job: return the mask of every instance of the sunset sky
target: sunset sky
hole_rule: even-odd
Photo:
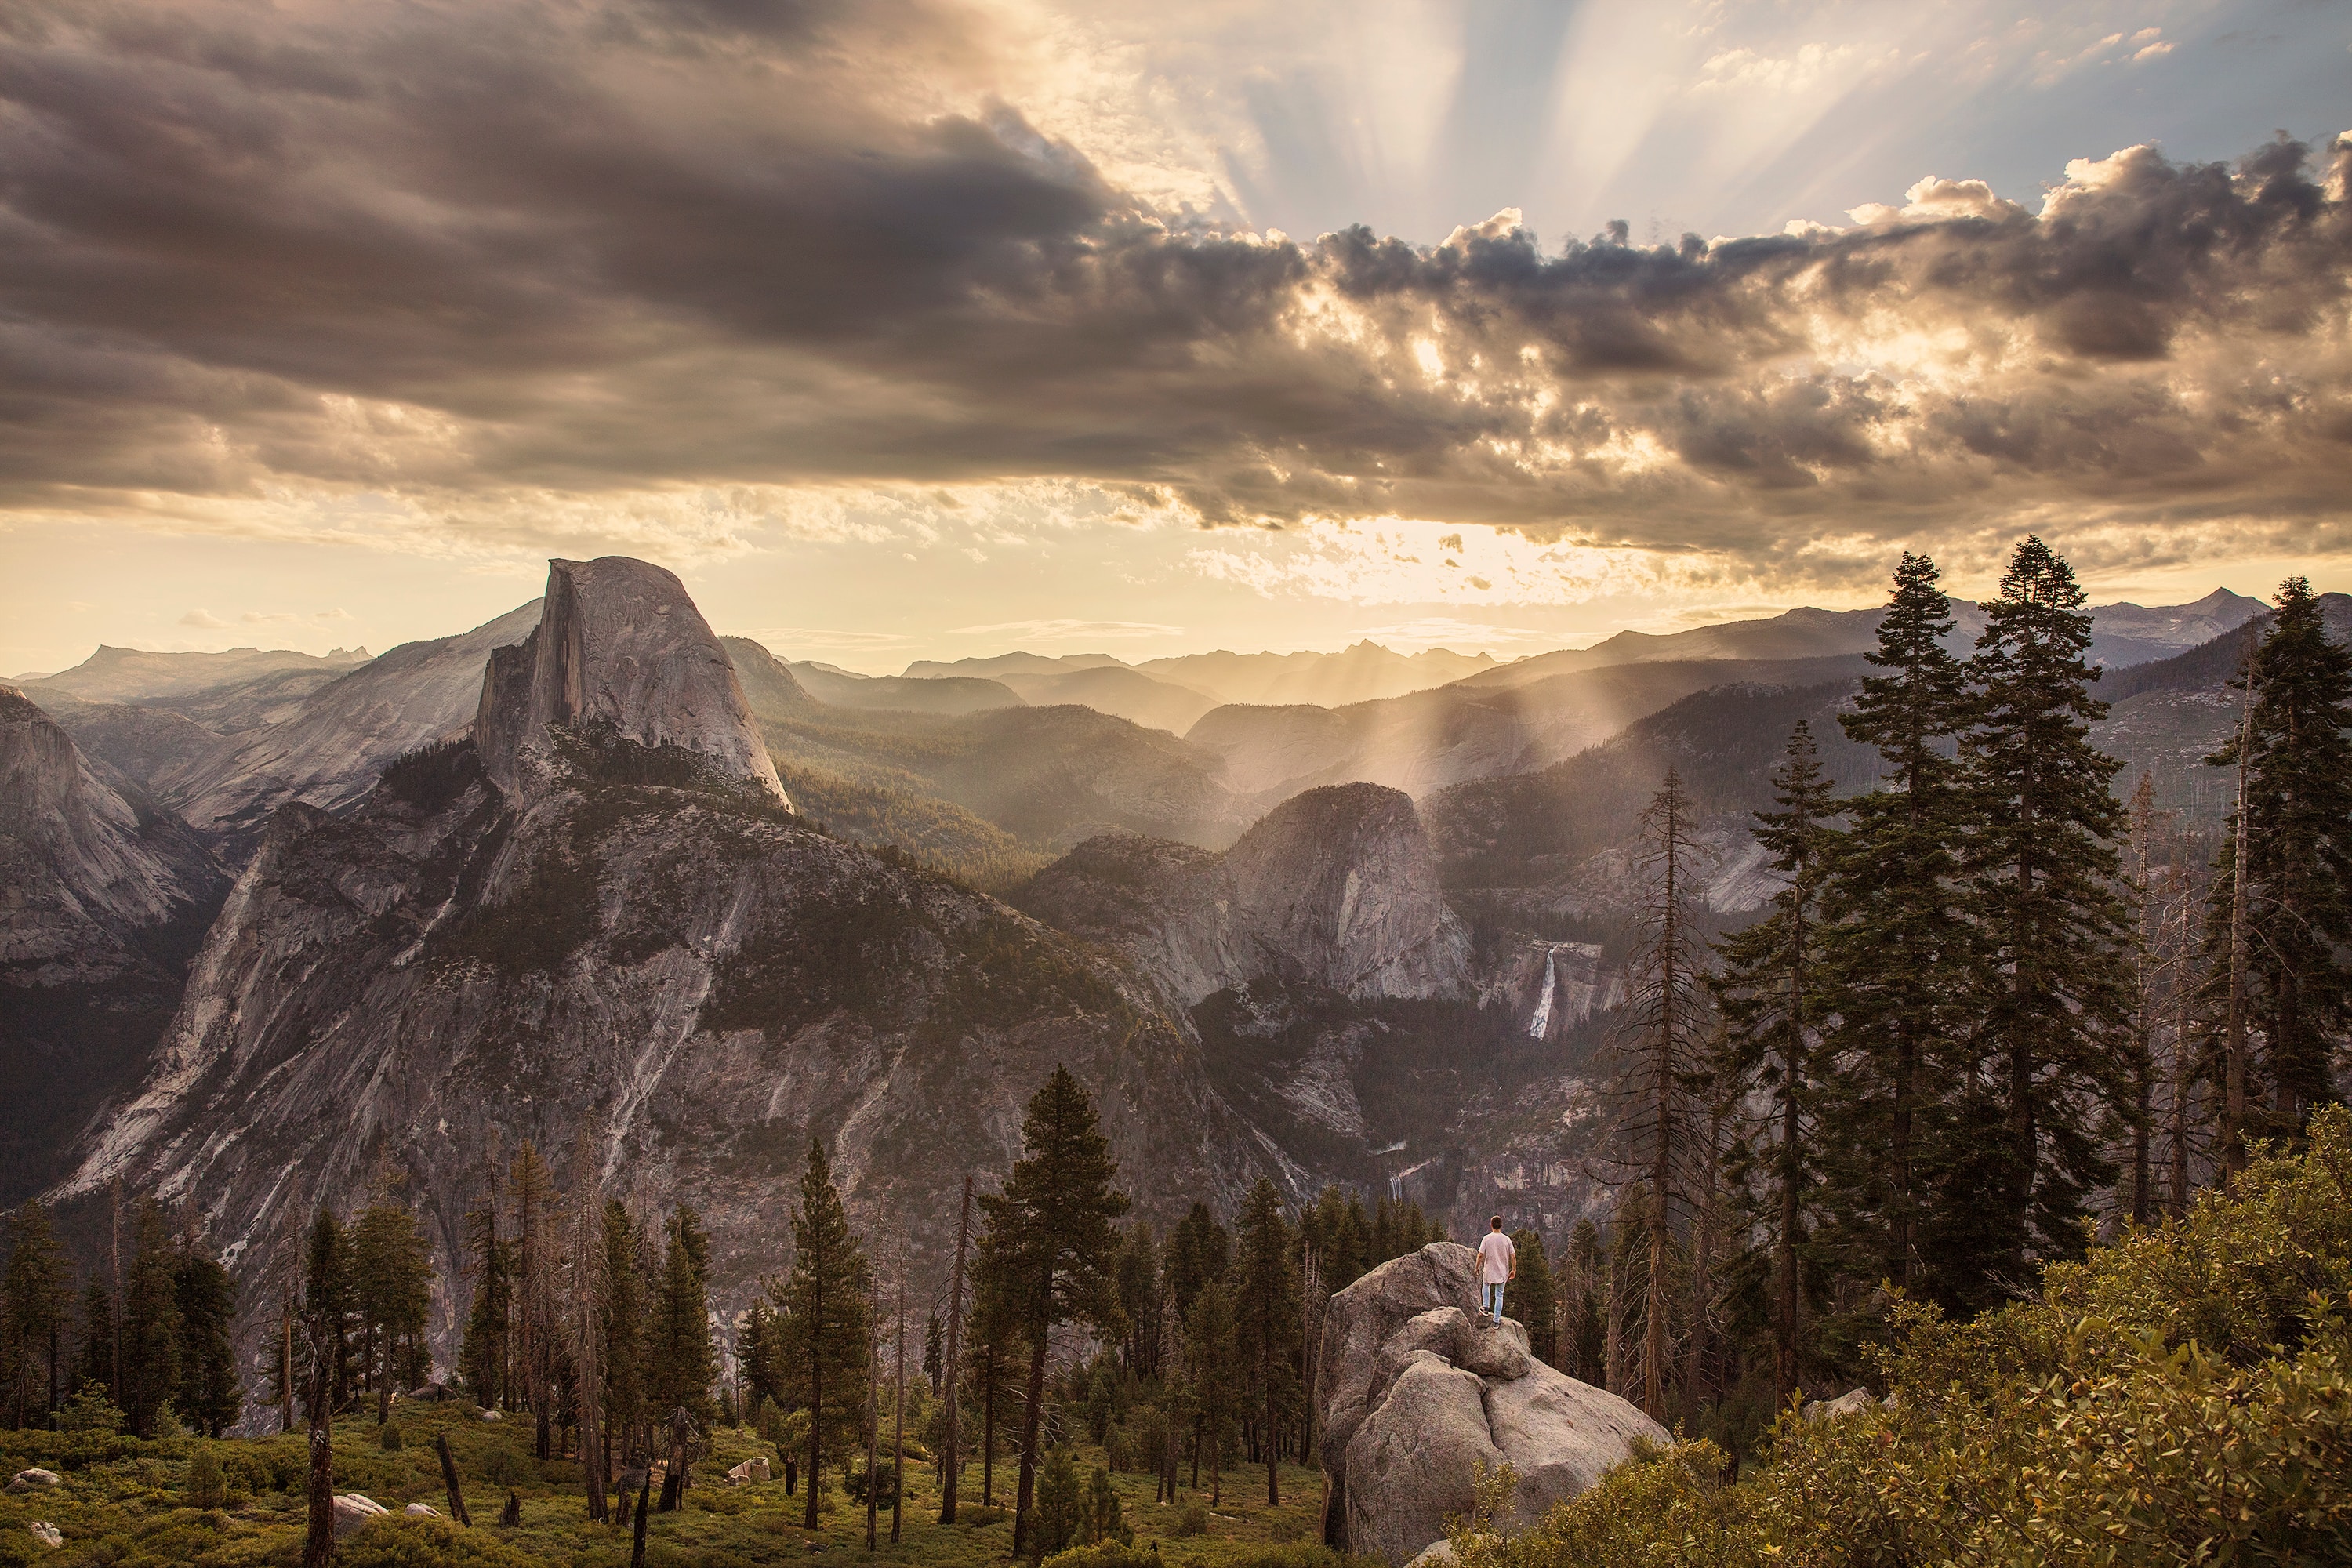
[[[20,0],[0,6],[0,672],[60,668],[94,647],[384,647],[468,627],[535,594],[549,555],[640,554],[679,571],[714,624],[798,656],[873,669],[1014,647],[1144,658],[1222,647],[1447,646],[1507,655],[1794,605],[1874,602],[1899,548],[1936,552],[1958,590],[1986,592],[2009,542],[2033,529],[2068,552],[2101,600],[2268,592],[2288,569],[2352,589],[2352,6],[2305,0],[2112,5],[1560,4],[1532,0]]]

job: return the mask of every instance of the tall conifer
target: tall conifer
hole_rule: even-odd
[[[1049,1335],[1055,1325],[1075,1321],[1109,1330],[1119,1321],[1115,1275],[1120,1238],[1115,1223],[1129,1208],[1129,1200],[1112,1187],[1118,1170],[1087,1096],[1066,1068],[1059,1066],[1029,1101],[1024,1125],[1024,1150],[999,1193],[982,1200],[988,1225],[988,1246],[1020,1318],[1030,1355],[1013,1544],[1016,1557],[1026,1547],[1026,1526],[1034,1498]]]
[[[1769,1191],[1760,1218],[1769,1230],[1773,1259],[1772,1300],[1776,1401],[1785,1404],[1799,1385],[1803,1307],[1800,1257],[1815,1166],[1810,1155],[1818,1108],[1814,1056],[1822,1020],[1822,900],[1837,836],[1828,823],[1834,809],[1809,725],[1800,721],[1773,774],[1775,808],[1758,812],[1754,837],[1783,880],[1767,915],[1721,943],[1722,970],[1712,984],[1725,1021],[1725,1089],[1736,1102],[1754,1090],[1770,1109],[1769,1154],[1761,1163]]]
[[[227,1270],[200,1241],[191,1238],[179,1253],[174,1268],[174,1291],[179,1321],[181,1387],[178,1410],[193,1429],[217,1439],[240,1418],[242,1393],[233,1341],[236,1290]]]
[[[1247,1195],[1237,1222],[1236,1297],[1234,1304],[1235,1355],[1247,1381],[1266,1470],[1268,1507],[1278,1507],[1277,1436],[1296,1400],[1301,1315],[1298,1281],[1293,1263],[1293,1239],[1276,1188],[1262,1175]]]
[[[122,1310],[123,1391],[119,1399],[131,1430],[142,1436],[154,1436],[161,1411],[178,1394],[181,1376],[180,1323],[175,1279],[176,1250],[161,1208],[151,1199],[142,1199],[136,1207],[136,1252],[126,1280]]]
[[[1979,816],[1966,855],[1979,922],[1973,990],[1984,1029],[1969,1078],[2001,1112],[2000,1157],[1991,1163],[2000,1226],[1983,1232],[1987,1257],[1952,1257],[1947,1266],[1973,1306],[1994,1299],[1991,1280],[1969,1293],[1964,1280],[1970,1267],[2023,1280],[2029,1258],[2074,1256],[2083,1246],[2078,1222],[2089,1194],[2114,1177],[2104,1146],[2111,1119],[2130,1113],[2125,1067],[2131,1015],[2128,934],[2116,889],[2123,812],[2110,787],[2120,764],[2091,743],[2091,728],[2107,710],[2090,692],[2099,672],[2085,660],[2093,631],[2084,596],[2065,561],[2032,535],[2014,551],[1969,668],[1980,691],[1965,753]]]
[[[838,1190],[833,1185],[823,1145],[812,1138],[792,1226],[794,1258],[786,1277],[769,1289],[780,1313],[779,1328],[784,1372],[795,1405],[809,1415],[803,1527],[816,1529],[824,1458],[845,1453],[855,1438],[865,1408],[869,1339],[866,1304],[869,1283],[868,1264],[849,1227]]]
[[[2289,1135],[2299,1133],[2313,1103],[2334,1098],[2334,1068],[2347,1024],[2347,975],[2340,956],[2352,943],[2352,653],[2328,638],[2320,603],[2299,574],[2281,584],[2274,616],[2251,659],[2253,689],[2243,729],[2210,760],[2232,767],[2245,752],[2249,985],[2263,1042],[2273,1124]]]
[[[17,1426],[30,1425],[62,1402],[66,1337],[71,1309],[70,1276],[64,1250],[56,1237],[46,1209],[36,1200],[28,1200],[19,1210],[12,1229],[12,1245],[5,1277],[0,1277],[0,1346],[5,1346],[8,1361],[6,1384],[12,1395],[10,1415]]]
[[[1963,672],[1945,644],[1955,625],[1933,561],[1906,552],[1898,565],[1866,676],[1851,711],[1839,715],[1847,738],[1881,754],[1879,787],[1845,804],[1849,823],[1823,889],[1824,1082],[1820,1150],[1830,1251],[1843,1272],[1863,1282],[1913,1286],[1923,1277],[1923,1199],[1936,1173],[1940,1082],[1966,1028],[1965,998],[1969,938],[1957,848],[1970,822],[1954,746],[1968,712]]]

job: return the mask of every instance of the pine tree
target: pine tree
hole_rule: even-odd
[[[1703,1056],[1706,1005],[1696,918],[1696,875],[1690,835],[1690,805],[1677,773],[1670,770],[1642,821],[1635,859],[1642,889],[1635,949],[1629,968],[1628,1000],[1622,1016],[1619,1133],[1625,1164],[1639,1173],[1652,1202],[1643,1317],[1641,1404],[1655,1420],[1666,1417],[1669,1342],[1671,1338],[1672,1208],[1688,1154],[1686,1123],[1692,1112],[1690,1083]]]
[[[63,1358],[71,1299],[68,1263],[46,1210],[37,1200],[27,1200],[18,1211],[13,1228],[12,1244],[5,1276],[0,1276],[0,1347],[5,1348],[13,1423],[22,1428],[63,1403]]]
[[[1187,1317],[1195,1298],[1206,1284],[1223,1278],[1230,1266],[1230,1237],[1204,1203],[1195,1202],[1171,1232],[1164,1258],[1165,1286],[1180,1318]]]
[[[1117,1289],[1127,1329],[1121,1345],[1122,1363],[1129,1373],[1139,1376],[1156,1375],[1158,1368],[1159,1296],[1161,1287],[1159,1254],[1150,1223],[1139,1220],[1129,1231],[1119,1257],[1117,1273]]]
[[[2129,1114],[2130,1095],[2121,1069],[2130,1029],[2129,944],[2123,909],[2114,891],[2122,811],[2110,788],[2120,763],[2095,748],[2089,731],[2107,710],[2089,691],[2099,672],[2085,660],[2093,629],[2084,594],[2064,561],[2031,535],[2015,550],[1969,668],[1981,693],[1965,749],[1978,816],[1966,858],[1980,925],[1972,988],[1984,1023],[1979,1081],[1990,1087],[2007,1134],[1994,1168],[2000,1226],[1979,1269],[2022,1280],[2029,1258],[2074,1257],[2084,1244],[2078,1223],[2090,1193],[2114,1179],[2103,1142],[2110,1117]],[[1989,1280],[1968,1304],[1990,1302],[1995,1291]],[[1956,1257],[1946,1267],[1962,1279],[1968,1264]]]
[[[1942,1085],[1968,1026],[1966,994],[1971,937],[1957,850],[1972,820],[1954,749],[1969,713],[1964,673],[1943,642],[1955,625],[1933,561],[1906,552],[1869,661],[1880,673],[1864,678],[1852,711],[1839,715],[1848,739],[1877,749],[1884,763],[1879,788],[1845,803],[1850,827],[1840,843],[1822,898],[1823,1054],[1829,1060],[1817,1145],[1822,1155],[1823,1204],[1832,1230],[1822,1247],[1852,1279],[1912,1288],[1925,1278],[1923,1210],[1940,1163]]]
[[[135,1221],[136,1252],[125,1284],[122,1320],[124,1397],[120,1400],[131,1431],[142,1436],[154,1436],[162,1411],[178,1394],[180,1384],[180,1325],[175,1286],[175,1250],[162,1209],[152,1200],[139,1202]]]
[[[1756,1093],[1770,1110],[1770,1154],[1761,1164],[1769,1194],[1759,1217],[1772,1237],[1776,1402],[1785,1405],[1798,1386],[1803,1306],[1800,1258],[1814,1169],[1809,1154],[1817,1107],[1815,1057],[1822,1017],[1822,902],[1837,836],[1828,824],[1834,809],[1808,722],[1796,724],[1773,777],[1775,808],[1758,812],[1754,837],[1783,882],[1766,916],[1721,943],[1722,970],[1710,984],[1725,1023],[1721,1090],[1737,1100]]]
[[[434,1275],[428,1245],[412,1213],[404,1206],[381,1203],[365,1210],[351,1227],[352,1306],[362,1324],[362,1343],[372,1348],[373,1363],[369,1372],[377,1395],[379,1426],[389,1420],[392,1398],[400,1379],[401,1346],[424,1332]]]
[[[226,1268],[201,1244],[192,1240],[179,1252],[174,1271],[174,1292],[179,1321],[181,1384],[179,1412],[193,1428],[216,1439],[238,1421],[242,1406],[242,1394],[233,1340],[236,1290]]]
[[[1211,1507],[1220,1506],[1224,1436],[1237,1411],[1241,1394],[1236,1375],[1235,1321],[1233,1293],[1222,1280],[1202,1287],[1185,1328],[1185,1363],[1187,1403],[1193,1419],[1193,1483],[1196,1488],[1204,1450],[1210,1471]]]
[[[466,1222],[472,1295],[458,1362],[466,1386],[478,1405],[494,1410],[509,1405],[509,1328],[513,1309],[512,1249],[500,1237],[495,1192],[488,1194],[468,1212]]]
[[[769,1287],[779,1311],[784,1369],[796,1406],[810,1415],[803,1527],[815,1530],[824,1458],[845,1454],[856,1438],[864,1413],[870,1350],[866,1302],[870,1279],[866,1259],[850,1230],[838,1190],[832,1184],[823,1145],[813,1138],[802,1180],[800,1202],[793,1216],[793,1261],[782,1283]]]
[[[755,1413],[763,1402],[773,1400],[781,1412],[790,1396],[783,1372],[778,1322],[765,1300],[754,1300],[748,1310],[739,1352],[745,1391],[742,1402]]]
[[[2249,983],[2265,1052],[2274,1127],[2298,1136],[2313,1104],[2335,1098],[2334,1070],[2352,1005],[2352,982],[2340,957],[2352,944],[2352,653],[2327,637],[2320,603],[2299,574],[2281,584],[2274,617],[2251,658],[2252,692],[2244,728],[2210,761],[2234,767],[2245,753]]]
[[[331,1209],[322,1207],[314,1220],[307,1239],[303,1272],[303,1315],[312,1333],[324,1335],[323,1354],[328,1358],[327,1411],[329,1415],[349,1396],[352,1383],[350,1366],[350,1320],[354,1310],[350,1237]]]
[[[1114,1275],[1120,1242],[1115,1222],[1128,1210],[1129,1201],[1111,1186],[1118,1171],[1089,1101],[1068,1070],[1059,1066],[1030,1101],[1024,1123],[1024,1150],[999,1193],[982,1200],[988,1225],[988,1245],[1021,1318],[1031,1357],[1014,1530],[1014,1553],[1022,1553],[1034,1492],[1049,1335],[1055,1325],[1074,1321],[1110,1330],[1119,1320]]]
[[[1301,1314],[1292,1234],[1284,1215],[1279,1194],[1269,1180],[1261,1176],[1246,1197],[1237,1222],[1236,1295],[1234,1304],[1234,1350],[1249,1390],[1266,1470],[1268,1507],[1278,1507],[1277,1435],[1297,1400]]]
[[[681,1205],[668,1226],[667,1248],[652,1312],[648,1397],[656,1419],[667,1418],[676,1408],[685,1408],[700,1427],[709,1427],[715,1411],[711,1390],[716,1380],[717,1361],[709,1332],[708,1299],[704,1270],[707,1266],[707,1243],[695,1211]]]
[[[1528,1333],[1532,1353],[1544,1363],[1559,1368],[1559,1292],[1540,1231],[1524,1226],[1511,1234],[1518,1273],[1508,1289],[1509,1305]]]
[[[992,1506],[993,1463],[999,1426],[1014,1413],[1015,1373],[1025,1359],[1021,1307],[1010,1279],[983,1233],[975,1250],[973,1264],[973,1298],[966,1335],[965,1361],[966,1401],[977,1406],[980,1414],[982,1475],[982,1506]]]
[[[81,1300],[77,1342],[77,1360],[73,1385],[77,1392],[92,1388],[104,1392],[110,1400],[114,1400],[112,1372],[115,1342],[113,1298],[103,1280],[94,1276],[86,1284]]]

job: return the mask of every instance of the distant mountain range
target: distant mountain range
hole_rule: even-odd
[[[673,576],[640,563],[557,563],[564,609],[531,602],[468,632],[338,663],[298,655],[101,654],[0,702],[0,845],[14,898],[0,918],[0,1203],[67,1175],[87,1223],[108,1177],[203,1194],[250,1289],[278,1267],[281,1175],[347,1198],[403,1160],[446,1240],[488,1151],[527,1134],[559,1148],[590,1118],[650,1201],[693,1200],[714,1220],[717,1288],[732,1303],[773,1263],[760,1203],[814,1133],[837,1140],[855,1208],[930,1212],[962,1168],[1001,1169],[1020,1093],[1050,1061],[1066,1061],[1102,1097],[1119,1156],[1213,1192],[1265,1172],[1299,1194],[1329,1179],[1387,1183],[1467,1224],[1496,1211],[1560,1232],[1591,1204],[1591,1084],[1620,987],[1634,819],[1672,765],[1696,801],[1708,922],[1741,925],[1773,888],[1748,831],[1790,723],[1809,718],[1840,790],[1866,788],[1877,765],[1835,722],[1864,669],[1875,613],[1807,611],[1502,664],[1379,649],[1151,661],[1019,653],[870,678],[711,634]],[[2264,616],[2256,602],[2220,593],[2191,605],[2099,610],[2103,745],[2198,824],[2217,821],[2228,781],[2201,763],[2236,711],[2225,684]],[[2352,598],[2326,597],[2331,628],[2352,640]]]

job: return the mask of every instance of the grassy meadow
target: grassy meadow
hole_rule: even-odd
[[[63,1477],[60,1488],[0,1497],[0,1564],[72,1568],[188,1564],[199,1568],[299,1563],[305,1526],[303,1434],[257,1439],[133,1438],[92,1433],[0,1431],[0,1475],[38,1466]],[[572,1568],[622,1568],[631,1558],[628,1531],[587,1521],[576,1463],[530,1459],[529,1429],[520,1422],[485,1423],[460,1402],[396,1406],[403,1447],[386,1451],[371,1414],[336,1423],[335,1490],[362,1493],[394,1512],[343,1541],[337,1560],[352,1568],[425,1568],[442,1564],[563,1564]],[[928,1568],[981,1568],[1011,1562],[1010,1513],[979,1505],[980,1465],[968,1466],[959,1501],[970,1522],[938,1524],[939,1478],[909,1458],[901,1543],[888,1542],[889,1512],[879,1514],[876,1552],[865,1551],[865,1510],[830,1474],[819,1529],[803,1530],[803,1498],[787,1498],[774,1451],[746,1429],[719,1428],[698,1461],[684,1509],[650,1515],[646,1563],[665,1568],[716,1568],[807,1561],[902,1563]],[[1113,1476],[1138,1551],[1157,1549],[1167,1568],[1223,1568],[1277,1557],[1295,1568],[1339,1559],[1312,1547],[1320,1513],[1321,1477],[1315,1469],[1284,1466],[1280,1508],[1265,1506],[1264,1469],[1228,1471],[1217,1509],[1189,1510],[1208,1493],[1185,1488],[1181,1505],[1155,1505],[1148,1475]],[[412,1501],[446,1510],[433,1438],[444,1432],[451,1441],[473,1527],[396,1517]],[[208,1447],[226,1481],[223,1506],[192,1506],[191,1464]],[[766,1453],[777,1479],[734,1487],[724,1472],[740,1460]],[[29,1530],[36,1521],[55,1524],[66,1543],[46,1549]],[[510,1489],[521,1500],[520,1526],[496,1524]],[[1101,1452],[1081,1443],[1072,1450],[1083,1475],[1104,1461]],[[1016,1472],[1000,1458],[994,1495],[1008,1501]]]

